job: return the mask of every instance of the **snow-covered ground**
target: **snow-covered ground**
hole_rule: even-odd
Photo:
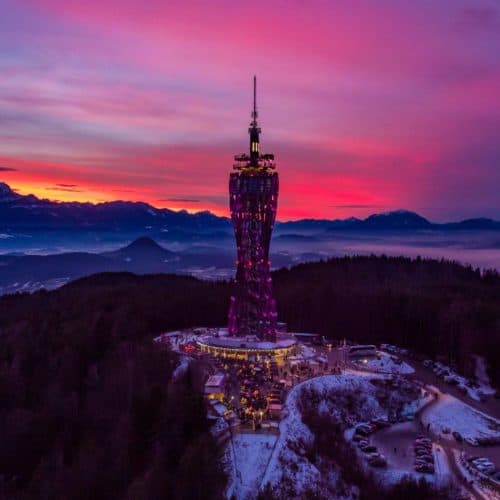
[[[420,394],[418,398],[405,405],[402,412],[403,415],[415,415],[418,411],[429,403],[434,400],[434,396],[428,391],[421,389]]]
[[[185,374],[191,361],[193,359],[187,356],[180,356],[179,363],[175,369],[173,373],[173,380],[177,380]]]
[[[324,477],[315,465],[305,457],[307,445],[315,439],[307,426],[301,421],[300,400],[305,391],[318,395],[320,402],[318,406],[318,413],[340,414],[346,408],[339,408],[329,396],[330,391],[340,390],[356,395],[358,404],[354,412],[359,420],[366,420],[385,417],[387,413],[379,404],[375,396],[376,388],[367,377],[352,374],[328,375],[315,378],[306,381],[293,388],[288,396],[286,404],[288,415],[280,424],[280,434],[262,482],[262,486],[269,484],[272,488],[291,482],[298,497],[311,486],[316,486],[327,483],[333,488],[338,479],[333,470],[328,477]]]
[[[442,446],[438,445],[433,445],[433,451],[435,470],[435,480],[438,485],[444,485],[449,484],[453,479],[453,473],[447,456]]]
[[[462,475],[468,482],[472,484],[472,487],[478,496],[478,498],[485,500],[500,500],[500,493],[496,491],[489,487],[486,483],[482,483],[476,480],[475,476],[466,468],[462,462],[460,455],[460,451],[456,449],[453,449],[452,452],[456,463]]]
[[[476,368],[475,372],[477,384],[472,385],[469,379],[459,374],[449,366],[440,362],[433,363],[430,367],[437,376],[449,383],[454,381],[458,388],[475,400],[480,401],[483,396],[492,394],[496,391],[491,386],[486,370],[486,366],[483,358],[476,356]]]
[[[390,378],[390,376],[385,374],[375,373],[367,371],[356,370],[351,368],[346,368],[343,372],[345,376],[346,375],[354,376],[359,378],[372,379],[377,378],[382,379],[386,379]]]
[[[240,433],[233,439],[232,444],[234,452],[235,469],[234,471],[235,477],[231,480],[232,486],[230,492],[228,489],[228,496],[234,495],[239,500],[252,499],[256,497],[259,489],[275,443],[277,438],[276,434],[250,433]]]
[[[476,361],[476,365],[475,370],[476,379],[479,385],[479,390],[484,394],[495,394],[495,389],[491,386],[489,377],[487,373],[487,368],[486,363],[483,357],[479,356],[475,356]]]
[[[373,434],[370,441],[377,447],[378,451],[386,457],[388,465],[387,469],[376,469],[376,476],[385,484],[394,484],[400,481],[404,476],[411,476],[417,479],[424,477],[426,481],[441,485],[448,484],[452,479],[452,473],[445,453],[441,447],[435,445],[433,449],[435,472],[434,474],[429,474],[419,473],[415,471],[414,466],[415,456],[413,447],[415,438],[420,432],[419,428],[414,421],[396,424],[389,428],[380,431]]]
[[[448,429],[452,432],[457,431],[465,438],[494,437],[500,436],[500,421],[481,412],[462,402],[458,399],[448,394],[440,393],[438,399],[435,404],[431,404],[423,413],[422,417],[422,421],[425,425],[430,424],[432,431],[441,434],[448,439],[453,439],[450,433],[442,434],[443,429]]]
[[[300,357],[304,359],[314,358],[317,354],[316,350],[312,347],[302,344],[301,345],[301,350]]]
[[[414,369],[410,365],[403,361],[397,362],[395,358],[389,354],[382,352],[377,352],[378,356],[379,357],[365,360],[359,360],[358,363],[363,369],[369,370],[375,372],[397,374],[406,375],[414,373]]]

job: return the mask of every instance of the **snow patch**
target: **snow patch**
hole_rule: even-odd
[[[441,433],[446,430],[459,432],[464,438],[476,439],[482,437],[500,437],[500,421],[481,412],[464,403],[458,399],[448,394],[440,393],[438,399],[435,404],[430,405],[423,413],[422,420],[425,425],[430,424],[432,431]],[[446,433],[442,436],[453,440],[451,433]]]
[[[262,479],[272,453],[277,437],[275,434],[252,433],[239,433],[232,441],[232,445],[234,450],[235,470],[236,477],[233,480],[232,494],[239,499],[248,499],[255,498],[260,487]]]

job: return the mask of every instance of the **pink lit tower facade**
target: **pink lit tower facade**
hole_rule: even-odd
[[[256,90],[256,77],[254,77],[254,96],[252,118],[248,131],[250,138],[250,152],[235,156],[234,172],[231,173],[229,182],[230,208],[237,246],[237,266],[234,291],[230,303],[228,331],[231,336],[256,336],[259,340],[271,342],[276,341],[276,325],[277,315],[270,271],[269,251],[271,236],[276,216],[279,184],[278,174],[275,170],[274,154],[260,154],[260,129],[257,123]]]

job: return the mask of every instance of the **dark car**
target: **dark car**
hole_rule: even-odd
[[[389,421],[380,419],[375,419],[377,420],[372,420],[371,423],[373,425],[378,429],[389,427],[391,424]]]
[[[459,442],[463,442],[464,439],[463,438],[461,434],[457,431],[453,431],[452,434],[456,441]]]
[[[368,460],[369,465],[373,466],[374,467],[385,467],[387,466],[387,462],[385,458],[383,456],[379,456],[377,457],[373,457]]]
[[[430,450],[417,450],[419,451],[415,451],[415,457],[420,458],[418,457],[430,456],[432,455],[432,451]]]
[[[355,433],[360,434],[364,436],[368,436],[372,431],[370,427],[362,425],[363,426],[360,426],[356,427]]]
[[[420,437],[420,436],[415,439],[414,443],[422,443],[431,444],[432,442],[430,438],[424,437]]]
[[[430,465],[416,465],[415,468],[416,472],[427,473],[433,474],[435,471],[434,466]]]
[[[422,440],[418,440],[416,441],[415,441],[413,446],[414,448],[421,447],[432,448],[432,442],[430,441]]]
[[[429,453],[432,451],[432,447],[420,446],[416,447],[414,449],[415,454]]]

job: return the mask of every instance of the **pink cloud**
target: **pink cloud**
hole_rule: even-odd
[[[489,187],[499,182],[497,132],[500,121],[497,93],[500,77],[498,21],[500,10],[485,0],[463,0],[417,3],[384,0],[380,2],[317,1],[277,3],[181,2],[114,0],[91,2],[52,0],[17,2],[11,4],[1,28],[14,50],[0,54],[3,78],[0,82],[0,158],[20,171],[9,174],[23,189],[39,184],[76,183],[83,192],[65,193],[79,199],[103,199],[121,191],[124,195],[158,204],[158,200],[198,200],[196,208],[227,212],[224,196],[233,154],[246,149],[250,98],[250,75],[259,75],[259,108],[263,130],[263,149],[276,152],[281,176],[280,218],[350,216],[348,206],[402,208],[424,210],[429,217],[487,215],[500,217],[498,197]]]

